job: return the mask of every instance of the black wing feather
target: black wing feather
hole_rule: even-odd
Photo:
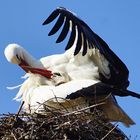
[[[56,23],[52,29],[49,33],[48,35],[50,36],[54,34],[60,29],[63,24],[64,20],[64,18],[63,14],[61,14],[58,19]]]
[[[56,20],[56,18],[59,14],[58,10],[54,10],[56,11],[53,11],[51,15],[46,19],[42,25],[45,25],[51,23],[55,18]]]
[[[62,42],[66,37],[69,31],[70,21],[66,18],[64,26],[56,42],[57,43]]]
[[[85,35],[83,35],[83,47],[84,45],[82,54],[83,56],[86,55],[87,51],[87,41]]]
[[[72,30],[69,40],[65,49],[66,50],[70,49],[71,47],[74,43],[76,36],[76,26],[73,25],[72,28]]]
[[[119,58],[109,47],[104,40],[99,37],[96,33],[94,33],[88,25],[74,14],[66,9],[61,7],[62,8],[57,8],[45,21],[43,24],[43,25],[47,24],[51,22],[59,15],[60,15],[54,27],[49,34],[50,35],[55,34],[60,28],[64,22],[64,17],[66,20],[66,21],[63,28],[61,33],[57,40],[57,42],[59,42],[63,41],[66,37],[68,32],[68,28],[72,30],[70,36],[68,43],[65,49],[66,50],[70,49],[74,43],[76,38],[76,28],[77,26],[78,38],[76,44],[74,55],[77,55],[81,49],[82,48],[83,48],[82,53],[83,56],[86,55],[87,51],[87,49],[97,48],[102,55],[104,55],[104,56],[109,63],[109,66],[111,74],[111,78],[107,79],[101,72],[101,80],[106,83],[115,85],[116,86],[122,88],[126,88],[129,84],[128,78],[129,72],[126,66],[125,65]],[[72,22],[72,27],[70,27],[70,22]],[[69,26],[67,23],[69,20]],[[83,35],[83,40],[82,38]]]

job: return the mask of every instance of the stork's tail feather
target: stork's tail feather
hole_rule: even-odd
[[[112,96],[111,96],[105,101],[106,103],[104,105],[100,106],[100,109],[102,109],[108,120],[109,119],[111,121],[115,121],[122,122],[124,125],[128,127],[135,124],[135,123],[122,109],[117,103],[115,99],[114,100]]]
[[[112,90],[113,88],[115,92],[114,95],[120,96],[124,97],[122,96],[130,96],[135,97],[139,99],[140,99],[140,94],[137,93],[126,89],[127,90],[115,88],[113,86]]]
[[[137,93],[126,89],[121,89],[116,87],[112,85],[109,85],[101,82],[99,83],[98,83],[92,86],[96,86],[96,89],[97,89],[98,89],[100,93],[102,91],[101,95],[102,94],[105,93],[103,94],[112,93],[110,94],[123,97],[127,96],[130,96],[135,97],[140,99],[140,94]],[[97,94],[98,94],[98,91],[97,90],[95,91],[97,91]]]
[[[117,110],[119,114],[120,118],[120,122],[122,122],[125,126],[130,127],[130,126],[135,124],[135,122],[122,110],[118,105],[117,109],[118,108]]]

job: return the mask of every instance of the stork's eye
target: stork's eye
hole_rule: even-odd
[[[63,76],[59,73],[54,73],[54,75],[59,76]]]
[[[18,60],[20,60],[22,59],[17,55],[16,56]]]

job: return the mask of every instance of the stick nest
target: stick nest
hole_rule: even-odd
[[[29,114],[22,112],[24,113],[16,114],[5,114],[1,115],[0,120],[0,139],[5,140],[25,140],[23,139],[32,140],[128,140],[128,139],[122,131],[118,129],[117,125],[114,125],[106,121],[104,117],[101,112],[97,111],[94,107],[94,111],[91,113],[89,113],[85,111],[78,111],[71,113],[60,113],[59,111],[55,112],[56,111],[50,111],[46,113],[39,113]],[[91,118],[92,115],[92,120]]]

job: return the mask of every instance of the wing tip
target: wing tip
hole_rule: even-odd
[[[68,10],[64,7],[60,6],[55,9],[62,10]]]
[[[70,10],[64,7],[60,7],[62,6],[55,8],[60,11],[67,12],[70,14],[72,14],[72,15],[77,17],[77,14]]]
[[[53,21],[60,13],[60,10],[63,10],[61,9],[65,10],[65,8],[63,7],[57,7],[50,15],[42,24],[42,25],[46,25]]]

